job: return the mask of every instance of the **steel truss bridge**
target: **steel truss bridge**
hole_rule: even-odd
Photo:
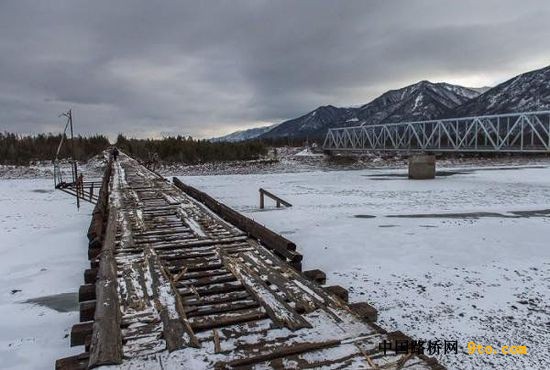
[[[353,151],[357,152],[376,151],[403,152],[515,152],[550,153],[550,111],[518,113],[412,122],[369,125],[329,129],[322,148],[327,151]]]

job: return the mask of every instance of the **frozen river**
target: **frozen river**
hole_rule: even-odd
[[[510,369],[547,369],[550,362],[547,349],[550,332],[550,250],[548,243],[550,232],[550,169],[545,166],[515,169],[495,169],[448,171],[435,180],[411,181],[403,177],[404,171],[375,170],[183,177],[183,181],[196,186],[294,241],[304,256],[304,269],[319,268],[327,272],[329,284],[349,288],[351,301],[368,301],[379,310],[379,324],[389,330],[400,330],[417,338],[459,341],[460,353],[438,356],[451,369],[505,368]],[[90,220],[91,207],[87,204],[77,212],[73,197],[54,191],[49,180],[0,180],[0,369],[50,369],[56,359],[80,352],[81,348],[70,348],[68,334],[72,325],[78,321],[76,293],[83,282],[83,270],[88,267],[86,233]],[[484,345],[527,345],[530,353],[526,356],[468,355],[464,353],[469,340]],[[293,208],[277,209],[267,200],[268,209],[260,211],[258,207],[260,186],[293,203]]]
[[[319,268],[327,273],[329,284],[339,284],[350,289],[350,301],[368,301],[379,310],[379,323],[388,330],[401,330],[412,336],[429,340],[457,340],[462,354],[439,355],[440,360],[452,369],[480,368],[483,364],[492,368],[546,369],[550,361],[546,348],[550,335],[549,297],[550,289],[550,168],[543,166],[519,168],[492,168],[445,171],[435,180],[420,181],[408,180],[404,171],[375,170],[321,172],[263,175],[240,175],[181,177],[183,181],[197,187],[294,241],[304,256],[304,269]],[[469,341],[498,348],[502,345],[527,345],[530,352],[527,356],[466,355],[466,346]],[[258,210],[260,186],[293,204],[293,208],[277,209],[273,205],[265,210]]]
[[[69,334],[72,326],[79,321],[77,291],[83,283],[83,270],[88,268],[86,232],[90,222],[91,205],[85,204],[77,211],[74,199],[62,192],[53,190],[53,181],[49,179],[21,180],[0,180],[0,369],[52,369],[56,359],[80,353],[82,348],[69,348]],[[35,303],[23,303],[32,299]]]

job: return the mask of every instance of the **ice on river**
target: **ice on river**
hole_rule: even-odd
[[[70,348],[69,339],[70,327],[79,321],[77,291],[83,280],[83,270],[88,267],[86,233],[90,221],[91,205],[85,204],[77,211],[74,198],[62,192],[53,190],[53,181],[49,180],[0,180],[0,369],[52,369],[56,359],[82,352],[82,348]]]
[[[542,369],[550,366],[550,358],[547,350],[550,337],[550,249],[548,243],[550,232],[550,167],[538,166],[521,168],[492,168],[447,171],[434,180],[408,180],[403,170],[372,170],[294,173],[284,174],[181,177],[182,181],[197,187],[294,241],[304,256],[304,269],[319,268],[327,272],[328,284],[339,284],[350,289],[350,301],[370,301],[379,311],[379,323],[388,330],[400,330],[419,339],[458,340],[460,354],[439,355],[439,359],[451,369],[505,368]],[[466,345],[470,341],[499,348],[503,345],[526,345],[530,349],[527,356],[481,355],[466,355]],[[292,208],[275,209],[274,204],[264,211],[258,210],[260,186],[293,204]]]
[[[304,255],[304,268],[321,268],[328,273],[328,282],[349,288],[351,301],[369,301],[379,310],[379,323],[389,330],[401,330],[418,338],[459,341],[460,353],[438,356],[451,369],[489,368],[522,369],[547,369],[550,362],[547,348],[549,339],[550,251],[547,240],[550,233],[550,169],[546,167],[450,171],[435,180],[409,181],[402,171],[375,170],[185,177],[183,181],[198,187],[293,240]],[[83,280],[83,271],[88,266],[86,233],[90,220],[91,206],[86,204],[77,212],[72,196],[53,191],[51,180],[0,180],[0,360],[1,369],[51,369],[56,359],[80,352],[82,348],[70,348],[68,335],[73,324],[79,322],[75,294]],[[465,355],[467,341],[498,347],[502,345],[527,345],[530,353],[525,356]],[[275,209],[272,205],[262,212],[258,208],[260,186],[293,203],[293,208]]]

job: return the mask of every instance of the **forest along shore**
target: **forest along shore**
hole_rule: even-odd
[[[156,166],[155,170],[164,176],[191,176],[214,175],[253,174],[286,173],[304,172],[317,170],[328,171],[373,169],[406,169],[408,164],[407,158],[399,155],[382,157],[372,154],[354,158],[346,157],[330,157],[323,154],[313,153],[308,149],[297,147],[282,147],[275,150],[271,149],[266,155],[259,159],[250,160],[218,161],[196,164],[172,162],[159,162]],[[465,157],[443,158],[437,160],[437,169],[481,167],[538,166],[550,165],[550,158],[542,156],[504,156],[495,158],[481,157]],[[0,165],[0,179],[16,179],[53,178],[53,166],[51,161],[37,161],[27,165]],[[101,170],[105,164],[105,159],[99,154],[88,161],[81,161],[78,166],[88,178],[100,178]]]

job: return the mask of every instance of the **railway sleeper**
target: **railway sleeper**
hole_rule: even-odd
[[[56,370],[84,370],[88,368],[89,356],[89,352],[85,352],[79,354],[63,358],[56,360],[55,367]]]
[[[225,303],[203,306],[191,306],[185,307],[185,310],[187,318],[212,315],[213,314],[229,313],[230,312],[246,309],[255,308],[259,307],[259,303],[252,299],[243,299],[245,300],[232,301]]]
[[[183,278],[176,283],[176,288],[183,288],[193,286],[196,288],[203,286],[214,284],[232,282],[237,280],[233,274],[229,273],[223,275],[219,275],[210,277],[206,277],[195,279],[187,279]]]
[[[250,298],[252,296],[245,290],[240,291],[236,291],[230,292],[211,295],[198,298],[196,297],[187,297],[185,300],[185,306],[199,306],[219,304],[229,302]]]
[[[197,332],[219,328],[240,323],[261,320],[267,318],[268,316],[264,309],[260,307],[257,308],[247,309],[231,312],[191,318],[189,319],[192,329]]]
[[[183,288],[177,289],[181,296],[194,296],[198,295],[200,297],[212,295],[217,294],[237,291],[244,290],[244,286],[238,281],[234,282],[215,284],[208,286],[202,286],[194,289],[188,288]]]
[[[70,339],[70,343],[71,347],[81,345],[85,345],[87,338],[91,338],[93,327],[93,321],[89,321],[81,323],[75,324],[71,329]]]

